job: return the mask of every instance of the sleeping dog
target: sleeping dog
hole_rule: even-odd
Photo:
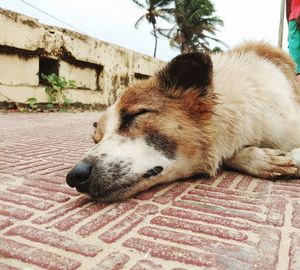
[[[152,77],[129,87],[100,117],[95,126],[94,140],[96,145],[86,153],[81,162],[72,169],[67,176],[67,183],[81,192],[86,193],[92,198],[99,201],[115,201],[125,199],[156,184],[165,183],[191,176],[199,173],[214,176],[222,165],[260,178],[295,177],[300,176],[300,143],[300,92],[296,80],[294,63],[285,52],[264,43],[249,42],[227,52],[211,55],[203,53],[188,53],[177,56]]]

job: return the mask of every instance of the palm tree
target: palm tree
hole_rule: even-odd
[[[224,43],[214,37],[217,30],[217,26],[223,26],[223,21],[218,17],[212,15],[215,11],[213,4],[208,0],[175,0],[175,7],[174,11],[175,23],[171,29],[158,29],[160,34],[170,39],[170,45],[180,49],[182,53],[203,50],[210,50],[210,41],[213,41],[221,43],[226,46]]]
[[[152,23],[153,31],[153,35],[155,39],[154,56],[155,57],[156,57],[157,45],[157,38],[158,40],[157,32],[157,28],[156,26],[157,22],[157,18],[159,18],[163,19],[169,22],[171,18],[170,13],[173,9],[169,8],[170,4],[175,0],[131,0],[138,6],[146,10],[146,13],[144,14],[136,21],[135,25],[136,29],[142,21],[147,20],[151,25]]]

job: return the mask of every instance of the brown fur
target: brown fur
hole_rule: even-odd
[[[280,49],[275,47],[271,47],[268,43],[259,43],[250,41],[232,50],[232,52],[243,54],[249,52],[255,52],[259,56],[271,62],[276,66],[281,69],[281,70],[285,75],[293,88],[295,92],[297,102],[300,104],[300,88],[299,84],[296,80],[295,69],[296,71],[296,66],[294,62],[287,53]]]
[[[208,171],[214,170],[215,164],[211,164],[210,155],[212,153],[211,148],[213,143],[211,138],[214,131],[210,121],[216,99],[213,94],[209,94],[204,97],[199,98],[200,94],[198,89],[191,89],[183,91],[180,89],[170,89],[167,97],[161,89],[156,80],[152,79],[140,83],[128,89],[121,97],[117,105],[117,111],[120,112],[123,110],[133,113],[142,108],[150,109],[154,113],[146,114],[139,118],[129,130],[123,131],[119,131],[121,135],[133,138],[146,136],[152,130],[158,130],[170,139],[176,142],[179,152],[190,158],[195,165],[195,170]],[[187,141],[183,141],[182,138],[186,138]],[[196,155],[199,160],[195,160]]]

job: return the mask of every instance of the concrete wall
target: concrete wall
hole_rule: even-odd
[[[165,64],[163,61],[102,41],[66,29],[40,24],[36,19],[6,10],[0,8],[0,101],[6,100],[5,96],[17,102],[24,102],[31,97],[36,97],[39,102],[47,102],[47,96],[44,90],[45,86],[39,79],[40,74],[48,64],[46,60],[57,62],[58,75],[75,80],[78,88],[68,90],[69,95],[73,102],[92,103],[107,105],[111,104],[126,87],[138,79],[150,76]]]
[[[22,58],[17,55],[12,55],[0,54],[0,80],[1,84],[8,85],[38,85],[39,81],[37,74],[39,69],[39,62],[38,57]]]

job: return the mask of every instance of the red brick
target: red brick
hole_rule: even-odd
[[[268,226],[270,227],[260,227],[255,231],[259,236],[260,240],[257,245],[254,245],[254,247],[257,247],[259,251],[260,256],[257,257],[255,264],[259,265],[262,260],[268,262],[263,266],[265,267],[258,267],[258,269],[271,270],[277,269],[276,268],[276,267],[278,260],[278,251],[281,238],[281,234],[279,230],[275,228]]]
[[[53,153],[51,152],[56,152],[56,150],[52,149],[45,149],[45,146],[43,146],[44,149],[37,147],[37,145],[35,145],[35,150],[32,146],[31,149],[28,149],[17,151],[16,152],[17,155],[22,155],[24,157],[36,157],[36,154],[40,153],[44,153],[44,152],[48,151],[49,154]]]
[[[300,202],[294,202],[293,205],[292,221],[292,225],[297,228],[300,229]]]
[[[36,158],[47,158],[53,156],[57,155],[55,154],[60,154],[67,153],[67,152],[60,149],[53,149],[51,152],[51,149],[46,149],[43,151],[41,151],[34,153],[30,153],[29,156],[32,156],[32,154],[35,154],[33,155]],[[69,167],[69,168],[73,165],[68,165]],[[27,154],[22,155],[24,156]]]
[[[284,225],[285,215],[285,210],[287,202],[285,199],[279,197],[276,198],[270,198],[267,200],[268,210],[268,211],[266,219],[266,223],[269,224],[276,226],[282,226]]]
[[[167,187],[169,185],[165,185],[161,184],[162,185],[157,185],[153,187],[146,191],[140,193],[135,196],[136,199],[143,200],[149,200],[153,198],[156,194]]]
[[[256,179],[257,184],[253,191],[256,192],[258,192],[262,194],[267,194],[265,193],[269,190],[270,184],[270,182],[268,180]]]
[[[176,184],[175,186],[168,190],[164,193],[154,199],[153,201],[162,204],[166,204],[173,200],[185,191],[190,185],[190,184],[184,182],[182,183]]]
[[[1,185],[6,186],[16,185],[16,184],[18,185],[20,181],[20,179],[11,175],[6,174],[2,174],[0,168],[0,179]],[[23,179],[22,180],[23,182]]]
[[[227,173],[229,174],[225,175],[221,182],[217,185],[217,187],[224,188],[228,188],[236,177],[239,176],[235,173],[231,172],[232,173]]]
[[[219,225],[240,230],[249,230],[253,227],[250,224],[244,221],[243,222],[222,217],[219,217],[205,214],[197,212],[188,211],[180,209],[174,208],[167,208],[163,210],[162,209],[161,214],[189,220],[194,221],[200,221],[216,225]]]
[[[53,157],[49,157],[52,159],[56,161],[57,162],[65,163],[67,162],[71,164],[73,166],[79,162],[82,155],[80,155],[80,153],[75,154],[77,155],[71,155],[71,153],[68,153],[68,155],[64,154],[58,154]],[[84,154],[84,151],[82,151],[82,154]],[[68,147],[67,145],[66,147]]]
[[[0,215],[17,218],[18,219],[22,220],[27,219],[33,215],[33,212],[26,210],[21,209],[16,207],[2,204],[0,204]]]
[[[286,187],[274,186],[270,192],[269,194],[273,196],[284,196],[286,198],[300,198],[300,188],[296,186],[294,187]]]
[[[66,170],[57,171],[59,172],[54,172],[53,175],[57,176],[55,177],[65,178],[68,173],[70,170],[71,169],[64,169]],[[75,164],[77,163],[72,163]]]
[[[6,155],[2,155],[2,152],[0,155],[0,161],[4,163],[15,163],[16,161],[16,159],[12,157]]]
[[[201,180],[201,184],[204,185],[211,186],[216,180],[217,179],[220,177],[222,177],[222,174],[224,174],[224,172],[219,172],[216,176],[208,178],[207,178]]]
[[[197,203],[195,202],[191,203],[187,201],[176,201],[172,203],[174,204],[172,205],[183,208],[202,212],[216,215],[224,217],[233,217],[240,218],[259,223],[265,223],[265,218],[260,215],[258,215],[255,213],[244,212],[233,209],[228,209],[223,207],[217,206],[208,206],[204,204]]]
[[[5,238],[0,238],[0,256],[6,258],[12,258],[27,263],[33,264],[38,266],[44,268],[51,270],[71,270],[76,269],[82,264],[79,262],[59,255],[40,249]]]
[[[153,238],[155,240],[160,239],[167,241],[184,245],[188,248],[192,246],[198,248],[201,253],[211,254],[215,256],[215,260],[225,266],[220,269],[231,269],[232,265],[234,265],[236,269],[255,269],[274,270],[277,263],[278,250],[280,239],[280,233],[276,230],[268,228],[261,228],[255,231],[256,236],[260,239],[257,244],[247,240],[245,245],[235,244],[229,244],[195,235],[192,233],[185,233],[173,231],[163,228],[158,228],[147,226],[139,229],[138,233],[145,236]],[[254,264],[256,268],[252,268]]]
[[[249,186],[252,182],[253,181],[253,177],[251,176],[245,176],[247,175],[243,176],[239,183],[236,185],[235,189],[243,191],[247,191],[247,190]]]
[[[108,206],[107,205],[107,204],[94,203],[94,204],[88,206],[84,208],[62,220],[54,224],[54,227],[62,231],[68,230],[83,220],[84,220],[88,217],[98,212]]]
[[[157,225],[169,227],[175,229],[180,229],[190,231],[195,233],[199,233],[214,236],[216,236],[220,238],[233,240],[240,241],[246,241],[248,237],[247,236],[247,235],[241,232],[234,230],[230,230],[218,227],[189,222],[173,218],[158,216],[160,217],[156,217],[151,220],[151,224],[155,224]]]
[[[259,250],[255,247],[247,245],[242,246],[238,244],[237,245],[224,243],[223,242],[209,239],[192,234],[188,234],[180,232],[173,231],[162,228],[158,228],[147,226],[139,229],[138,233],[145,236],[153,238],[154,240],[159,239],[167,241],[184,245],[188,247],[192,246],[198,248],[202,252],[213,254],[221,256],[225,256],[239,260],[240,262],[257,263],[257,259],[259,256],[260,263],[266,265],[267,261],[260,257],[258,253]]]
[[[129,269],[132,270],[161,270],[163,269],[161,265],[153,263],[152,261],[148,260],[142,260],[140,261],[131,268]]]
[[[13,162],[10,164],[8,164],[8,167],[12,168],[15,171],[21,170],[25,170],[29,168],[32,168],[39,165],[44,165],[48,163],[45,161],[34,159],[30,159],[22,160],[18,159],[17,162]]]
[[[10,219],[9,218],[0,216],[0,230],[1,230],[13,224],[13,221]]]
[[[114,207],[105,212],[104,214],[102,213],[97,217],[79,228],[77,232],[79,235],[84,237],[89,235],[98,230],[109,223],[110,222],[116,219],[128,211],[133,209],[137,204],[136,202],[132,201],[128,201],[123,203],[118,204]]]
[[[100,263],[99,263],[94,267],[90,270],[118,270],[123,269],[123,267],[129,259],[130,258],[128,255],[120,253],[121,252],[112,252],[103,259],[102,259]]]
[[[23,185],[36,188],[43,190],[57,192],[63,193],[67,195],[78,196],[80,195],[80,193],[73,189],[66,186],[59,185],[52,183],[49,186],[49,182],[47,182],[40,180],[34,180],[30,179],[32,180],[26,180],[23,184]]]
[[[53,184],[51,183],[57,184],[61,184],[65,185],[66,183],[66,179],[65,177],[61,177],[53,175],[44,175],[30,174],[26,173],[28,174],[24,175],[24,178],[32,180],[42,181],[47,182]]]
[[[26,169],[26,172],[30,173],[34,173],[43,174],[43,172],[49,169],[53,169],[58,167],[56,166],[61,166],[60,164],[52,162],[46,161],[48,162],[42,162],[39,164],[35,164],[34,167],[29,167],[29,165]],[[35,158],[38,158],[38,156],[34,155]],[[48,157],[50,154],[51,153],[48,153]]]
[[[299,233],[294,232],[290,234],[291,239],[291,243],[289,251],[290,260],[289,263],[289,270],[299,270],[300,268],[300,238]]]
[[[53,166],[48,168],[49,169],[41,171],[38,173],[42,175],[55,174],[59,172],[67,170],[66,169],[70,170],[73,166],[71,165],[61,164],[59,165],[60,164],[56,165],[53,169]]]
[[[293,191],[295,187],[299,190],[300,186],[299,179],[288,179],[288,181],[284,181],[280,182],[279,180],[277,183],[277,181],[273,183],[273,188],[275,189],[279,188],[286,189],[292,191]]]
[[[34,167],[35,168],[37,168],[48,165],[48,162],[45,161],[35,160],[35,162],[28,164],[24,166],[21,164],[19,165],[18,163],[16,166],[11,168],[13,174],[16,175],[25,175],[29,173],[34,173],[35,171]]]
[[[202,185],[198,185],[194,187],[194,189],[203,191],[216,192],[221,193],[227,195],[229,195],[252,198],[255,199],[261,199],[261,195],[265,196],[264,192],[263,194],[262,194],[250,192],[246,192],[237,190],[223,189],[225,188],[215,187]]]
[[[111,243],[114,242],[130,231],[145,219],[148,215],[152,215],[158,212],[158,207],[154,205],[146,204],[148,205],[144,205],[138,206],[136,210],[132,213],[119,222],[100,236],[101,240],[102,240],[107,243]]]
[[[0,176],[5,175],[12,175],[13,170],[12,172],[13,165],[11,164],[3,163],[5,164],[1,164],[0,168],[2,175]]]
[[[34,199],[21,196],[12,193],[4,192],[0,192],[0,200],[26,206],[30,208],[33,208],[39,210],[47,210],[53,206],[53,204],[39,200],[36,200]]]
[[[57,202],[65,202],[69,200],[70,199],[68,196],[54,192],[48,191],[44,191],[39,189],[35,189],[24,186],[19,186],[17,187],[12,187],[8,188],[8,190],[14,192],[28,195],[47,200],[49,200]]]
[[[167,245],[154,242],[138,238],[131,238],[127,240],[122,244],[126,247],[132,248],[139,251],[144,253],[149,254],[153,257],[155,257],[167,260],[184,263],[186,264],[190,264],[203,267],[216,267],[216,257],[210,254],[206,254],[198,252],[190,251],[189,250]]]
[[[192,190],[188,192],[188,194],[200,196],[198,197],[204,197],[213,198],[221,200],[226,200],[231,202],[235,202],[248,204],[255,205],[262,205],[263,203],[262,199],[258,199],[257,196],[253,197],[246,193],[242,193],[238,192],[237,194],[229,194],[222,191],[224,190],[213,190],[215,191],[210,190],[202,189],[204,190],[196,189],[197,190]]]
[[[66,165],[57,163],[51,162],[48,161],[48,163],[44,165],[38,166],[36,166],[27,171],[30,173],[41,174],[42,175],[51,172],[53,172],[59,170],[65,169]],[[72,167],[69,164],[67,167],[70,168]],[[37,158],[37,156],[34,157]],[[49,154],[48,155],[49,157]]]
[[[100,249],[92,245],[80,244],[72,239],[53,232],[51,232],[33,227],[24,225],[20,225],[13,228],[8,231],[5,235],[16,235],[35,242],[39,242],[48,245],[68,251],[72,252],[86,256],[94,257],[99,253]]]
[[[81,197],[71,202],[67,203],[62,206],[47,213],[43,213],[40,217],[37,218],[32,221],[35,224],[44,224],[49,222],[53,220],[63,216],[69,212],[88,203],[91,201],[87,198],[85,197]]]
[[[200,196],[186,195],[181,198],[183,200],[198,202],[205,204],[210,204],[220,206],[227,208],[231,208],[239,210],[248,211],[252,212],[263,213],[264,211],[261,207],[250,204],[239,202],[224,200],[215,200],[217,199],[207,197],[207,198]]]
[[[20,268],[18,268],[4,264],[0,262],[0,269],[3,270],[20,270]]]

